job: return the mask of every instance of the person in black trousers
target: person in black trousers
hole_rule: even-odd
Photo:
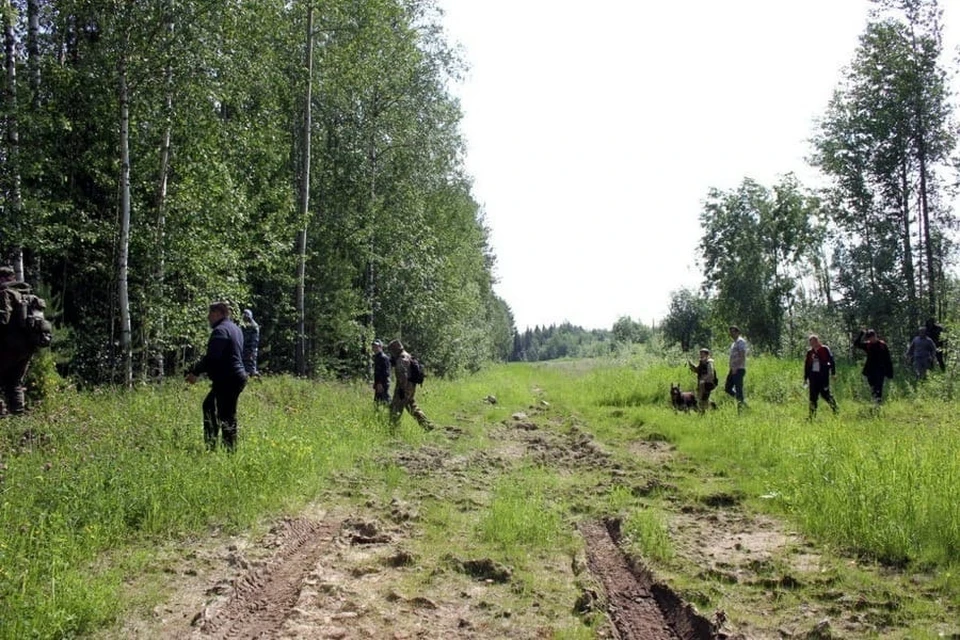
[[[808,340],[810,347],[806,355],[804,369],[804,383],[809,386],[809,418],[813,418],[817,411],[818,401],[821,396],[830,406],[835,415],[838,411],[837,403],[830,390],[830,381],[836,374],[836,367],[834,359],[828,346],[822,343],[817,335],[811,335]]]
[[[208,449],[216,449],[221,434],[224,447],[229,451],[236,450],[238,426],[236,416],[238,399],[246,384],[247,376],[242,359],[244,339],[241,330],[230,318],[229,305],[225,302],[215,302],[208,307],[208,322],[212,329],[205,356],[187,372],[186,379],[191,385],[196,382],[200,374],[206,373],[211,381],[211,388],[202,405],[203,411],[204,438]]]
[[[374,374],[374,400],[378,405],[390,403],[391,399],[389,390],[391,365],[390,358],[383,350],[382,340],[377,339],[372,342]]]
[[[871,328],[865,331],[861,330],[853,345],[865,351],[867,356],[861,373],[866,377],[871,390],[873,401],[877,404],[882,403],[883,391],[885,379],[893,379],[893,368],[892,359],[887,344],[878,338],[876,331]]]

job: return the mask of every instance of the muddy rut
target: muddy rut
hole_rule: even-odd
[[[249,572],[236,581],[233,595],[219,608],[207,608],[198,616],[196,637],[216,639],[246,639],[274,637],[297,604],[304,582],[320,558],[331,544],[339,529],[339,522],[315,522],[304,519],[284,520],[278,550],[271,561],[260,569]]]
[[[589,570],[603,587],[606,597],[608,614],[622,640],[710,640],[723,637],[715,633],[711,623],[697,614],[666,586],[656,582],[648,570],[625,557],[618,547],[620,536],[619,522],[615,520],[606,522],[586,521],[580,523],[579,529],[584,539]]]

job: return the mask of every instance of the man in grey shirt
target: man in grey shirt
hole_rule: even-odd
[[[925,379],[928,370],[932,368],[936,358],[936,343],[928,336],[926,327],[920,327],[918,335],[914,337],[910,344],[906,354],[908,360],[912,364],[917,380]]]
[[[736,398],[738,411],[744,407],[743,383],[745,375],[747,348],[746,342],[737,326],[729,326],[729,334],[733,340],[729,352],[729,371],[725,383],[725,392],[729,395]]]

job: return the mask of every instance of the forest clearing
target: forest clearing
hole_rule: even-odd
[[[787,384],[780,359],[755,359],[747,387],[749,407],[741,416],[726,397],[706,416],[672,411],[666,393],[682,370],[659,359],[637,354],[626,359],[500,365],[459,381],[430,380],[420,401],[439,427],[425,433],[407,416],[396,434],[373,407],[366,387],[271,378],[254,381],[240,402],[241,438],[237,454],[204,452],[199,421],[199,392],[175,383],[123,393],[66,393],[29,417],[2,421],[3,500],[0,515],[0,628],[2,637],[279,638],[607,638],[946,637],[960,633],[956,551],[960,535],[960,459],[954,401],[939,400],[946,378],[935,377],[919,390],[899,381],[878,414],[867,403],[869,393],[853,366],[842,367],[836,388],[841,414],[808,421],[802,388]]]

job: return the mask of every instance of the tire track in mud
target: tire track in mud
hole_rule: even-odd
[[[666,586],[655,581],[651,572],[623,554],[618,546],[620,535],[619,520],[605,522],[583,521],[578,527],[585,542],[588,569],[602,585],[606,595],[607,611],[621,640],[712,640],[726,637],[716,633],[712,624],[701,616]]]
[[[235,581],[233,595],[223,606],[212,612],[207,608],[199,615],[198,632],[194,634],[194,638],[237,639],[271,638],[278,634],[297,603],[305,580],[334,539],[341,526],[340,522],[330,521],[316,522],[303,518],[284,520],[278,551],[264,567],[247,573]]]

